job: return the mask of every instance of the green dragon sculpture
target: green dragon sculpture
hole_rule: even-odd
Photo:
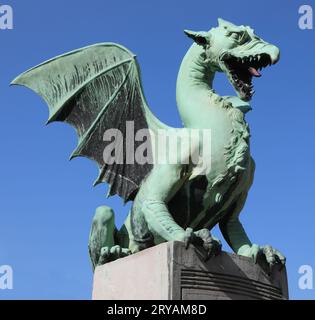
[[[191,243],[205,247],[206,259],[221,252],[221,242],[211,235],[210,231],[217,223],[225,239],[235,253],[257,260],[257,256],[263,256],[270,265],[285,265],[285,257],[270,246],[257,246],[250,241],[239,219],[240,213],[244,205],[253,180],[255,165],[250,155],[249,128],[245,120],[245,113],[251,110],[249,102],[253,95],[252,78],[261,76],[260,69],[278,62],[280,54],[278,48],[262,40],[247,26],[238,26],[219,18],[218,26],[207,32],[184,31],[194,42],[184,58],[179,71],[177,83],[177,101],[179,112],[185,128],[175,130],[159,121],[150,111],[144,97],[135,55],[122,46],[112,43],[103,43],[90,46],[53,58],[27,71],[16,78],[11,84],[24,85],[39,94],[48,104],[50,113],[48,122],[63,121],[73,126],[77,131],[79,142],[71,157],[84,156],[96,161],[100,170],[95,184],[106,182],[110,185],[109,195],[119,194],[125,201],[133,200],[133,205],[122,228],[116,229],[113,210],[105,206],[99,207],[93,220],[89,243],[89,250],[93,267],[139,251],[165,241],[184,241],[187,246]],[[112,142],[104,139],[104,131],[114,128],[125,135],[127,122],[133,122],[135,130],[149,129],[152,134],[162,130],[174,135],[184,130],[211,130],[211,160],[206,174],[198,174],[196,165],[190,161],[184,163],[128,163],[123,152],[129,149],[125,141],[119,147],[122,162],[110,162],[108,153],[104,152]],[[215,72],[224,72],[238,95],[220,97],[212,88]],[[139,140],[132,139],[131,143],[140,146]],[[186,159],[190,159],[190,153],[184,149]],[[148,138],[147,143],[151,149],[152,144]]]

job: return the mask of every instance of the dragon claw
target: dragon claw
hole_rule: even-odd
[[[187,228],[185,232],[185,241],[184,239],[186,249],[188,249],[189,245],[192,244],[197,246],[201,246],[205,249],[206,253],[205,261],[209,260],[212,256],[216,256],[221,253],[222,246],[221,242],[213,237],[211,235],[208,229],[202,229],[198,231],[194,232],[192,228]]]
[[[250,255],[253,259],[256,264],[258,260],[260,257],[264,258],[269,266],[271,272],[276,265],[280,266],[281,269],[285,266],[286,260],[285,256],[277,250],[270,246],[271,245],[261,246],[253,245],[250,249],[251,252]]]
[[[206,251],[207,252],[206,261],[210,259],[212,256],[216,256],[220,254],[222,249],[222,245],[220,241],[212,236],[209,231],[210,230],[204,229],[200,229],[202,230],[197,231],[197,235],[203,240],[203,247]]]
[[[185,234],[184,241],[186,249],[188,249],[188,248],[190,244],[197,245],[202,245],[202,239],[194,232],[192,228],[188,228],[185,230]]]
[[[131,254],[130,250],[126,248],[122,248],[121,246],[117,245],[110,247],[103,247],[101,250],[101,254],[99,260],[98,265],[102,265],[109,262],[113,261],[120,258],[125,257]]]
[[[276,265],[280,265],[281,268],[283,268],[286,262],[286,258],[277,250],[268,245],[266,246],[261,246],[260,249],[259,254],[264,256],[268,264],[269,264],[270,270]]]

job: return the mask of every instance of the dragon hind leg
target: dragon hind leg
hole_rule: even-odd
[[[116,241],[120,238],[118,232],[115,226],[114,215],[114,211],[110,207],[102,206],[97,208],[94,216],[90,233],[89,242],[89,252],[92,264],[94,270],[97,265],[101,265],[127,255],[129,255],[129,249],[125,248],[122,248],[121,244]]]

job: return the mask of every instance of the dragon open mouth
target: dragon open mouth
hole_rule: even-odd
[[[264,53],[252,56],[238,57],[231,55],[226,55],[223,60],[228,72],[230,80],[235,89],[243,100],[247,101],[251,100],[252,97],[255,92],[252,82],[252,77],[260,77],[261,75],[259,71],[263,68],[273,64],[272,60],[269,54]]]

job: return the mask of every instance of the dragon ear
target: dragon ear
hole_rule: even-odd
[[[184,30],[184,32],[188,37],[192,39],[199,45],[205,46],[205,45],[209,44],[210,41],[209,36],[207,32],[201,31],[197,32],[189,30]]]
[[[221,27],[235,27],[237,26],[232,23],[220,18],[218,18],[218,26]]]

